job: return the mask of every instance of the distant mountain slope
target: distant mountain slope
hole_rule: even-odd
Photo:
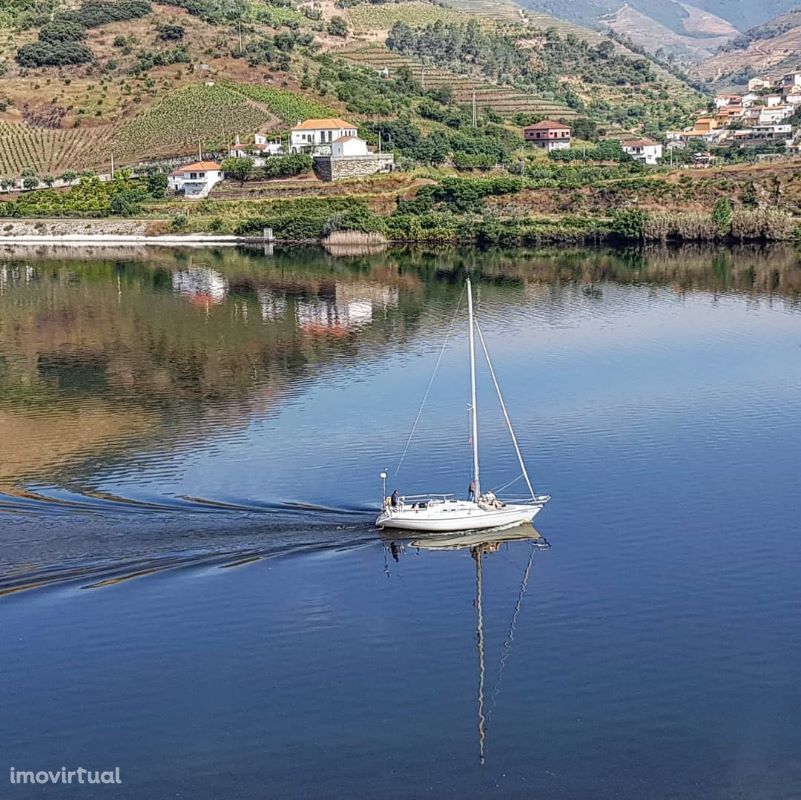
[[[528,7],[537,8],[560,18],[573,20],[585,24],[592,24],[606,16],[615,14],[627,5],[681,34],[687,15],[684,4],[675,0],[599,0],[524,0],[521,4]],[[691,4],[686,4],[725,20],[733,26],[741,30],[758,25],[793,8],[797,4],[796,0],[765,0],[755,3],[744,0],[696,0]]]
[[[699,65],[694,71],[696,75],[720,88],[744,85],[750,77],[766,75],[777,75],[787,71],[801,68],[801,8],[797,8],[770,21],[749,30],[737,37],[719,52]]]
[[[619,12],[602,20],[613,30],[652,52],[672,56],[681,60],[699,61],[710,56],[738,34],[738,30],[726,21],[694,6],[680,5],[681,10],[687,15],[679,20],[669,18],[668,14],[662,14],[662,20],[651,17],[631,5],[626,5]],[[673,22],[676,27],[670,27],[667,22]]]
[[[712,53],[721,45],[741,31],[766,22],[777,15],[785,13],[798,4],[798,0],[765,0],[759,3],[752,3],[745,0],[695,0],[691,3],[677,0],[572,0],[521,0],[524,6],[551,14],[559,18],[590,26],[608,26],[654,52],[660,48],[679,57],[696,59]]]

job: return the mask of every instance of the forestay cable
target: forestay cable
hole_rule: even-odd
[[[529,478],[521,452],[502,395],[481,329],[476,319],[475,324],[487,363],[503,413],[522,472],[524,478],[531,494],[532,499],[536,499],[536,494]]]
[[[449,341],[453,325],[460,309],[465,290],[464,285],[452,317],[436,362],[433,372],[429,381],[420,406],[397,466],[394,473],[394,477],[397,477],[406,455],[420,419],[439,367],[445,350]]]

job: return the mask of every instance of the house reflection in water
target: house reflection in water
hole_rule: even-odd
[[[277,293],[265,288],[257,289],[257,296],[263,321],[273,321],[283,319],[286,315],[287,306],[286,297],[282,294]]]
[[[349,284],[337,283],[332,296],[320,296],[310,299],[299,299],[296,305],[296,317],[299,328],[309,334],[345,335],[368,325],[373,321],[374,315],[377,311],[385,311],[398,305],[399,293],[397,288],[363,283]]]
[[[191,303],[206,307],[223,303],[229,291],[229,281],[218,271],[205,267],[189,267],[172,273],[172,286],[174,291],[188,298]]]

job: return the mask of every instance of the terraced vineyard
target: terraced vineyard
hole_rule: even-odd
[[[196,85],[174,91],[130,119],[114,125],[68,129],[41,129],[14,122],[0,122],[0,177],[18,177],[25,169],[31,169],[41,176],[50,175],[57,176],[66,171],[109,168],[112,153],[118,165],[154,158],[196,153],[199,141],[205,150],[224,149],[237,134],[246,136],[269,122],[278,127],[306,118],[338,116],[342,112],[311,97],[280,88],[243,84],[222,84],[212,86]]]
[[[113,125],[93,128],[55,129],[32,128],[20,123],[0,122],[0,176],[19,176],[25,169],[32,169],[41,176],[50,175],[56,177],[69,170],[79,171],[98,168],[109,161],[114,130]]]
[[[426,88],[434,88],[445,85],[451,88],[457,101],[461,103],[470,103],[475,92],[477,107],[489,108],[502,115],[507,117],[519,112],[556,117],[562,119],[575,117],[576,113],[564,104],[521,92],[511,87],[492,83],[483,78],[457,74],[449,71],[426,65],[417,60],[388,50],[382,47],[369,47],[340,53],[350,62],[380,70],[386,68],[391,75],[402,67],[408,67]]]
[[[294,124],[299,120],[316,117],[337,117],[342,112],[312,97],[280,88],[247,84],[237,84],[228,87],[250,100],[261,104],[284,123],[289,125]]]
[[[468,13],[488,17],[502,22],[521,21],[520,6],[510,0],[446,0],[446,4]]]
[[[273,118],[268,110],[248,98],[234,86],[197,86],[184,88],[171,93],[123,125],[115,139],[115,153],[121,161],[135,160],[147,156],[166,156],[182,154],[197,146],[199,140],[207,150],[226,146],[237,133],[250,133]]]

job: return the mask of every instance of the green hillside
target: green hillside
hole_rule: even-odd
[[[369,136],[377,136],[381,127],[400,122],[423,134],[407,137],[406,158],[431,163],[458,153],[462,164],[508,157],[520,119],[594,117],[601,125],[654,132],[660,124],[685,121],[698,101],[689,88],[646,59],[594,32],[541,15],[524,15],[516,5],[497,0],[474,0],[462,9],[419,0],[379,5],[367,3],[313,6],[292,0],[51,0],[6,0],[0,12],[0,177],[32,172],[45,176],[84,170],[106,170],[112,154],[118,164],[195,154],[200,146],[205,153],[221,153],[236,134],[246,138],[265,125],[280,133],[300,118],[347,115]],[[469,28],[483,36],[476,58],[437,50],[435,40]],[[475,97],[480,123],[474,134],[469,107]],[[414,31],[428,30],[429,48]]]

